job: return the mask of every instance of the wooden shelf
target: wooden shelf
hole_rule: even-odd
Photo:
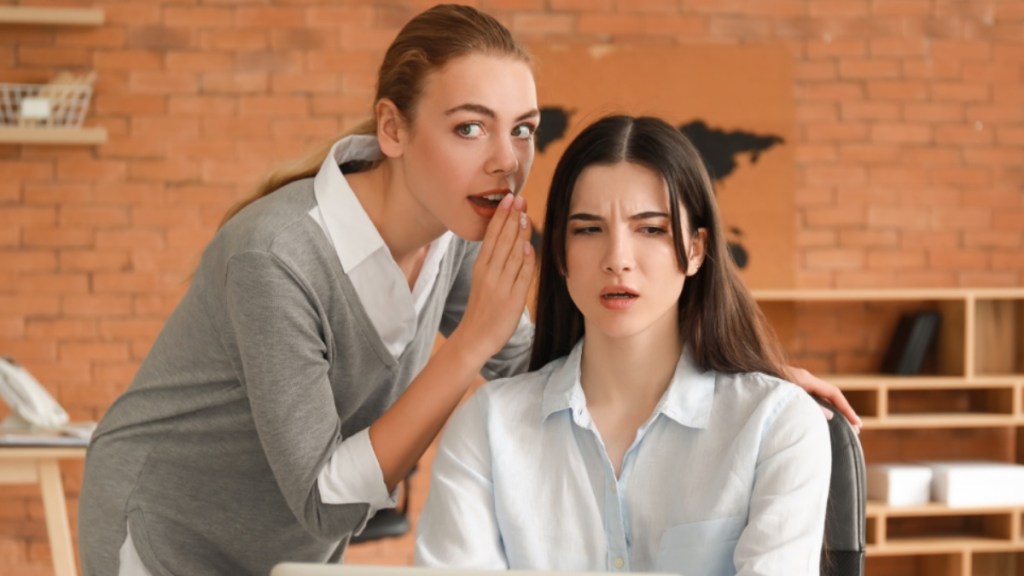
[[[105,17],[103,10],[96,8],[58,8],[27,6],[0,6],[0,24],[45,25],[92,26],[103,24]]]
[[[939,503],[931,503],[923,505],[909,506],[891,506],[875,500],[869,500],[866,509],[866,513],[869,518],[876,518],[881,516],[892,517],[910,517],[933,516],[1000,514],[1010,514],[1024,512],[1024,506],[986,506],[952,507]]]
[[[75,128],[33,128],[11,127],[0,127],[0,144],[47,144],[70,145],[83,145],[102,144],[107,141],[107,133],[105,128],[99,127]]]
[[[910,462],[924,460],[988,460],[1024,463],[1024,288],[952,288],[948,289],[846,290],[754,290],[754,296],[798,366],[802,361],[835,367],[832,372],[850,368],[840,374],[818,374],[841,389],[864,420],[861,440],[867,462]],[[925,576],[942,573],[951,576],[1024,576],[1024,506],[951,507],[938,503],[907,507],[891,507],[873,500],[866,506],[869,563],[886,575]],[[870,372],[881,364],[900,316],[925,310],[937,310],[942,318],[923,375],[893,375]],[[1003,569],[1010,564],[1018,567],[1010,574]]]

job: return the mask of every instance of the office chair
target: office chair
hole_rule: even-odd
[[[835,414],[829,422],[832,455],[831,476],[826,515],[825,542],[822,554],[821,571],[822,576],[863,576],[866,545],[866,488],[865,465],[862,448],[857,435],[852,427],[833,405],[818,400]]]
[[[359,544],[379,540],[385,538],[401,537],[410,531],[410,525],[408,517],[409,503],[411,488],[411,478],[416,470],[415,466],[403,480],[401,486],[402,494],[400,504],[395,508],[383,509],[378,511],[367,523],[363,531],[358,535],[353,536],[350,541],[351,544]]]

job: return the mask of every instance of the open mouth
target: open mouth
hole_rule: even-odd
[[[610,293],[602,294],[601,297],[607,300],[615,300],[634,299],[638,297],[636,294],[627,292],[612,292]]]
[[[470,202],[480,207],[493,210],[497,208],[500,202],[505,195],[509,194],[509,192],[502,192],[500,193],[492,193],[469,197]]]

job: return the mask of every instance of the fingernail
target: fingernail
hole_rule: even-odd
[[[827,419],[830,420],[834,417],[834,415],[833,411],[823,407],[822,409],[825,413]]]
[[[528,228],[529,224],[529,218],[525,212],[521,212],[519,218],[520,227],[524,230]]]
[[[518,195],[514,195],[514,201],[513,203],[516,209],[521,210],[523,209],[525,203],[525,199],[521,196],[517,194]]]
[[[528,241],[524,241],[524,255],[528,256],[532,253],[533,249],[531,243]]]
[[[514,198],[512,194],[507,194],[500,200],[500,206],[503,208],[509,208],[512,203]]]

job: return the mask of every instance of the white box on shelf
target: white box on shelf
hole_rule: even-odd
[[[911,506],[927,504],[930,499],[932,478],[933,474],[932,469],[924,465],[904,463],[875,463],[867,466],[867,490],[869,499],[883,502],[890,506]]]
[[[932,490],[932,500],[954,507],[1023,505],[1024,501],[1024,465],[992,461],[930,461],[921,463],[931,468],[933,473]]]

